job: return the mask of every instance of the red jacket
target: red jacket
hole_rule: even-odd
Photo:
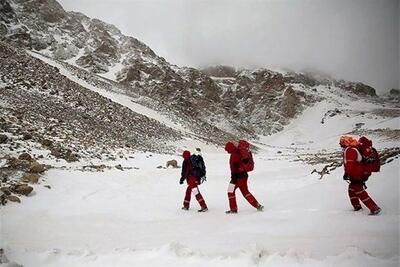
[[[370,175],[370,173],[366,171],[365,172],[364,166],[362,160],[362,156],[358,149],[354,147],[348,147],[344,149],[343,154],[344,165],[345,173],[349,176],[351,181],[366,181]]]
[[[230,154],[230,158],[229,162],[230,164],[231,176],[232,180],[236,180],[236,179],[244,177],[248,177],[248,176],[247,172],[245,172],[239,171],[240,164],[241,158],[238,148],[231,142],[228,142],[225,146],[225,150]]]
[[[182,166],[181,177],[181,181],[188,179],[191,174],[192,170],[192,165],[190,159],[190,152],[185,150],[182,155],[184,159]]]

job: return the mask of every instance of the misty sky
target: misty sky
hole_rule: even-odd
[[[361,81],[373,86],[381,93],[392,88],[399,88],[399,14],[399,0],[270,0],[59,0],[66,10],[80,11],[91,17],[96,17],[117,26],[123,33],[136,37],[148,45],[158,54],[173,64],[196,67],[214,64],[225,64],[240,67],[272,67],[289,68],[295,70],[316,70],[336,77],[354,81]]]

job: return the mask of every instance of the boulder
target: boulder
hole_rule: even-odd
[[[17,185],[15,188],[15,192],[19,194],[27,196],[33,191],[33,187],[26,185],[22,184],[24,185]]]
[[[15,158],[11,158],[8,160],[8,164],[12,169],[25,170],[26,170],[30,168],[31,164],[29,161],[17,159]]]
[[[33,159],[30,154],[26,153],[22,153],[18,158],[20,160],[32,161]]]
[[[43,146],[50,147],[53,145],[52,141],[48,139],[45,139],[41,141],[41,143]]]
[[[22,203],[21,202],[21,201],[17,196],[13,195],[9,195],[8,197],[7,195],[7,200],[8,200],[12,202]]]
[[[167,160],[166,167],[169,168],[167,167],[172,166],[172,168],[178,168],[178,164],[176,160],[169,160],[168,162]]]
[[[32,139],[32,135],[29,133],[24,133],[23,136],[23,140],[28,140]]]
[[[25,173],[22,178],[23,183],[24,182],[33,183],[38,183],[40,175],[36,173]]]
[[[10,195],[11,193],[11,191],[9,187],[3,187],[1,188],[0,189],[0,194],[2,192],[7,195]]]
[[[41,164],[37,162],[33,162],[30,166],[29,171],[29,173],[43,173],[47,169],[45,165],[43,164]]]

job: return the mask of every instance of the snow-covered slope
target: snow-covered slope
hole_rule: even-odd
[[[179,156],[151,154],[136,154],[134,159],[113,162],[132,169],[91,172],[55,169],[47,172],[45,179],[52,189],[37,186],[37,194],[21,204],[10,204],[2,210],[2,239],[8,258],[27,266],[215,266],[348,266],[399,266],[399,158],[384,165],[380,173],[373,174],[368,183],[368,192],[383,209],[381,216],[368,216],[368,211],[353,212],[347,196],[347,183],[342,180],[342,169],[338,168],[321,180],[315,175],[310,174],[313,166],[294,160],[296,153],[293,149],[290,156],[277,154],[284,147],[315,151],[325,148],[331,151],[337,150],[337,135],[353,130],[354,118],[343,115],[337,122],[335,116],[321,125],[320,119],[326,106],[316,106],[305,112],[304,116],[286,127],[283,132],[260,140],[274,145],[265,145],[256,157],[256,168],[249,178],[250,189],[265,208],[265,212],[257,212],[243,200],[242,196],[237,191],[239,210],[238,215],[227,215],[223,212],[228,208],[226,189],[229,181],[228,154],[203,144],[203,153],[207,166],[207,181],[200,188],[210,210],[206,213],[197,213],[197,202],[192,202],[190,211],[181,211],[185,186],[178,184],[180,169],[156,168],[171,159],[182,160]],[[367,125],[382,124],[393,130],[399,130],[399,119],[367,118],[361,120]],[[398,144],[398,138],[390,141],[386,136],[374,137],[375,145],[380,148]],[[198,143],[180,147],[193,150]],[[312,128],[320,133],[313,135]]]

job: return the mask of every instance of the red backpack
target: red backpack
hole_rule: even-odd
[[[358,141],[359,143],[359,150],[362,156],[363,168],[364,166],[365,171],[370,172],[379,172],[381,164],[380,163],[380,159],[379,155],[377,151],[372,145],[372,141],[367,138],[363,136],[361,137],[360,137]]]
[[[238,148],[240,157],[240,161],[239,170],[241,172],[250,172],[254,170],[254,163],[251,151],[250,150],[250,145],[247,141],[243,140],[239,140],[238,144]]]

